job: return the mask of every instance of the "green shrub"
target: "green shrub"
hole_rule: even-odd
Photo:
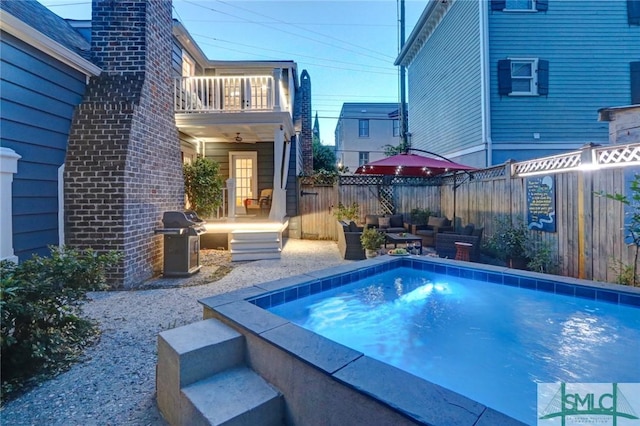
[[[80,317],[81,311],[80,303],[85,299],[87,291],[106,288],[105,270],[117,263],[120,257],[116,252],[98,254],[91,250],[79,251],[67,248],[50,247],[51,257],[35,256],[19,264],[7,261],[0,262],[0,304],[1,316],[0,333],[2,388],[2,400],[39,378],[51,376],[62,370],[77,358],[83,349],[97,334],[97,330],[91,322]]]
[[[359,205],[357,202],[353,202],[351,206],[347,207],[340,202],[339,203],[337,208],[334,212],[335,217],[336,215],[337,220],[358,221],[360,216],[359,209]]]
[[[211,217],[217,208],[221,207],[223,200],[223,194],[224,182],[220,174],[220,168],[218,163],[208,158],[199,157],[191,164],[184,164],[183,168],[185,191],[189,202],[190,208],[196,212],[198,216],[206,218]]]

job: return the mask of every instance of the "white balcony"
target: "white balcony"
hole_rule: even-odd
[[[233,77],[203,76],[196,77],[182,77],[176,79],[176,113],[199,113],[208,112],[227,113],[250,112],[291,112],[292,103],[288,96],[289,92],[282,82],[277,80],[272,76],[237,76]]]

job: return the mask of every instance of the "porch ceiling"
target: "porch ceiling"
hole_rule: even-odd
[[[244,143],[269,142],[274,140],[274,132],[282,126],[285,132],[286,139],[290,139],[294,132],[293,122],[289,113],[283,112],[246,112],[244,113],[193,113],[175,114],[176,125],[180,131],[204,142],[212,142],[235,143],[238,132]]]

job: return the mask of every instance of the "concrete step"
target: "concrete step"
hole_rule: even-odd
[[[280,232],[276,231],[260,230],[238,230],[231,232],[231,239],[239,241],[280,241]]]
[[[228,370],[209,378],[190,385],[182,389],[182,414],[180,424],[185,425],[191,425],[260,426],[279,426],[284,425],[284,403],[282,395],[257,374],[248,368],[241,367]]]
[[[160,332],[158,340],[158,359],[156,375],[156,385],[158,406],[165,417],[170,424],[177,424],[180,418],[179,411],[181,397],[179,389],[230,368],[238,367],[244,363],[244,337],[233,329],[214,319],[209,319],[173,329]]]
[[[263,249],[236,249],[232,248],[230,251],[232,261],[264,260],[265,259],[281,259],[281,251],[279,248]]]
[[[244,240],[231,240],[230,246],[232,250],[267,250],[274,249],[279,250],[281,246],[280,240],[254,240],[250,241]]]

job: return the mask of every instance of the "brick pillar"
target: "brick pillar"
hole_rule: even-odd
[[[303,175],[311,175],[313,172],[313,156],[312,143],[313,139],[312,124],[311,86],[310,78],[307,71],[303,70],[300,78],[301,80],[299,89],[301,94],[300,96],[301,108],[300,112],[301,116],[301,131],[300,135],[301,141],[300,146],[301,146],[303,165]]]
[[[162,237],[154,234],[154,229],[161,225],[162,211],[183,209],[184,189],[179,141],[174,118],[171,56],[172,48],[172,30],[171,1],[157,0],[92,0],[92,59],[104,70],[100,76],[91,79],[82,103],[77,107],[71,127],[65,167],[65,226],[66,244],[74,247],[121,251],[125,256],[109,277],[114,287],[131,288],[157,274],[162,268]]]

